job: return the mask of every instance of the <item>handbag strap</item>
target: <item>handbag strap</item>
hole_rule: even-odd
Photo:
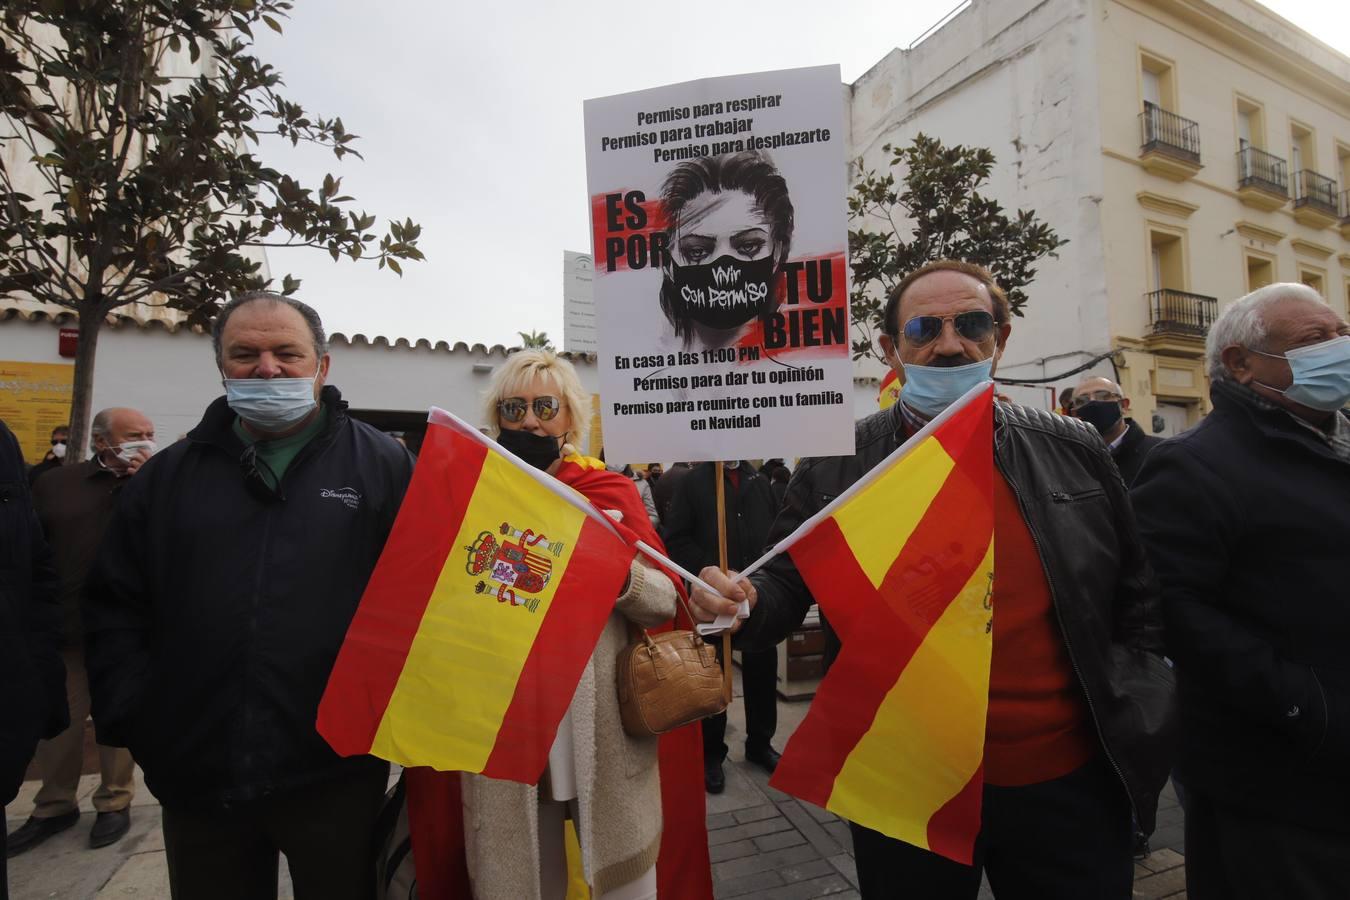
[[[733,691],[731,673],[731,630],[727,629],[722,632],[722,651],[723,696],[728,705],[732,700]],[[638,642],[651,643],[647,630],[626,617],[630,641],[634,643]],[[677,588],[676,597],[678,604],[682,607],[692,626],[696,623],[689,606],[681,592]]]

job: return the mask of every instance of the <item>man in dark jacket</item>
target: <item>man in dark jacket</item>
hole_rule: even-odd
[[[78,822],[77,792],[84,762],[86,722],[90,704],[79,609],[88,573],[111,518],[120,489],[154,451],[154,425],[143,413],[129,408],[102,409],[94,418],[90,432],[95,452],[90,460],[58,467],[32,486],[33,502],[54,557],[62,619],[62,655],[67,677],[67,696],[72,725],[55,738],[41,743],[35,761],[42,780],[30,818],[7,840],[11,855],[28,851]],[[101,781],[91,798],[97,815],[90,833],[90,848],[105,847],[123,837],[130,827],[130,804],[134,794],[134,762],[124,747],[99,747]]]
[[[65,425],[60,425],[53,429],[50,435],[51,449],[47,451],[42,460],[28,470],[27,479],[30,487],[34,485],[37,479],[47,472],[62,466],[68,446],[69,428]]]
[[[1070,404],[1070,414],[1092,425],[1106,443],[1127,487],[1133,484],[1146,456],[1153,447],[1162,442],[1162,438],[1147,434],[1135,421],[1125,415],[1129,410],[1130,402],[1118,384],[1100,375],[1085,378],[1075,389]]]
[[[55,571],[31,503],[23,460],[17,439],[4,422],[0,421],[0,810],[15,798],[38,740],[59,734],[68,725],[64,672],[60,656],[59,610],[55,598]],[[8,897],[6,863],[7,853],[0,853],[0,900]],[[0,851],[5,850],[4,829],[0,827]]]
[[[865,898],[907,896],[974,900],[985,868],[998,896],[1128,899],[1132,890],[1131,813],[1151,832],[1158,798],[1171,764],[1165,741],[1172,693],[1172,676],[1163,659],[1156,586],[1143,554],[1125,489],[1099,437],[1082,422],[1001,402],[995,407],[994,551],[993,646],[983,767],[982,826],[971,867],[852,825],[860,888]],[[991,375],[1010,331],[1008,300],[986,270],[965,263],[941,260],[912,272],[893,289],[884,312],[883,350],[890,363],[906,373],[900,403],[857,423],[855,456],[803,460],[794,474],[770,541],[783,538],[860,478],[947,406]],[[771,646],[800,624],[813,598],[786,553],[744,583],[704,569],[703,577],[733,600],[747,599],[754,609],[738,630],[739,647]],[[693,598],[700,619],[735,612],[734,604],[699,590]],[[827,629],[827,661],[838,655],[839,639]]]
[[[686,462],[675,462],[668,471],[663,472],[662,476],[652,487],[653,499],[657,509],[659,519],[664,523],[669,513],[669,509],[676,487],[688,474],[691,470],[691,465]],[[664,540],[665,534],[664,525],[660,530]]]
[[[187,437],[153,457],[124,489],[86,592],[84,615],[94,719],[101,743],[127,746],[144,770],[148,787],[161,801],[170,885],[174,898],[274,898],[280,852],[286,855],[297,899],[366,900],[374,895],[372,830],[386,787],[388,765],[371,757],[339,758],[315,731],[317,707],[337,652],[410,480],[413,458],[395,440],[348,416],[337,388],[325,385],[329,367],[321,322],[310,307],[290,299],[258,292],[227,303],[216,319],[212,335],[226,390]]]
[[[677,485],[665,522],[665,542],[673,560],[691,572],[719,564],[719,540],[715,477],[716,463],[706,462],[694,467]],[[724,465],[725,521],[729,567],[739,569],[748,565],[761,555],[778,508],[767,479],[757,474],[749,462],[739,461]],[[761,650],[741,652],[741,667],[746,721],[745,758],[772,774],[780,756],[770,743],[776,731],[777,649],[772,646]],[[703,720],[705,787],[710,793],[721,793],[725,787],[723,764],[728,751],[725,741],[726,712]]]
[[[1350,424],[1341,408],[1350,400],[1350,327],[1312,288],[1276,283],[1230,304],[1210,328],[1207,350],[1213,411],[1196,427],[1153,450],[1132,493],[1141,531],[1162,586],[1168,649],[1177,666],[1182,734],[1178,771],[1186,786],[1186,875],[1188,896],[1196,900],[1281,897],[1350,898],[1350,688],[1350,610],[1345,564],[1350,552]]]

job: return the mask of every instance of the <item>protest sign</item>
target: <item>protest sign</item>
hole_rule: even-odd
[[[594,288],[603,425],[609,459],[634,462],[847,454],[853,452],[852,367],[849,344],[845,145],[842,90],[838,66],[827,66],[701,80],[585,102],[585,126],[594,262]]]

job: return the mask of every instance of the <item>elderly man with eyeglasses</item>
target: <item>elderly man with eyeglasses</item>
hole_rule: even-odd
[[[1147,455],[1153,447],[1162,442],[1162,438],[1147,434],[1133,419],[1126,416],[1131,404],[1118,383],[1101,376],[1091,376],[1082,380],[1073,391],[1068,410],[1069,414],[1090,424],[1099,433],[1106,444],[1127,486],[1132,486]]]
[[[984,765],[983,818],[972,867],[852,825],[860,892],[870,900],[891,897],[975,900],[984,870],[997,897],[1128,899],[1132,890],[1132,811],[1147,832],[1153,829],[1157,798],[1171,765],[1167,744],[1173,683],[1162,652],[1157,588],[1143,554],[1124,486],[1100,437],[1083,422],[999,401],[995,410],[995,537],[993,647]],[[857,423],[855,456],[803,460],[794,473],[768,543],[781,539],[861,477],[973,386],[991,377],[1011,331],[1008,300],[988,271],[969,263],[943,259],[906,276],[888,295],[880,343],[887,360],[905,379],[900,402]],[[775,645],[801,624],[813,597],[786,553],[744,582],[708,567],[700,574],[727,597],[751,603],[751,615],[740,623],[735,645],[748,651]],[[707,620],[735,612],[735,604],[696,589],[696,615]],[[840,639],[827,629],[827,661],[838,655]]]
[[[277,896],[279,855],[284,853],[299,900],[369,900],[374,897],[374,826],[387,787],[388,764],[371,757],[339,758],[315,730],[316,710],[338,651],[411,478],[413,460],[406,449],[377,429],[349,417],[338,389],[326,383],[330,367],[322,324],[312,308],[291,298],[261,292],[239,296],[218,312],[212,337],[225,391],[186,437],[149,459],[125,486],[84,594],[84,616],[93,716],[100,744],[129,747],[161,805],[170,891],[175,900],[272,900]]]

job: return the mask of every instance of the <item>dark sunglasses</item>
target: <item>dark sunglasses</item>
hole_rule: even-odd
[[[514,424],[522,422],[531,408],[539,421],[549,421],[556,417],[561,409],[561,402],[557,397],[547,396],[539,396],[530,401],[518,397],[508,398],[499,402],[497,406],[499,414],[504,421]]]
[[[974,310],[947,317],[929,316],[917,316],[904,323],[902,332],[906,340],[913,346],[924,346],[936,340],[941,334],[946,321],[952,321],[959,336],[968,340],[979,343],[989,339],[994,335],[995,323],[993,315],[988,312],[980,310]]]

